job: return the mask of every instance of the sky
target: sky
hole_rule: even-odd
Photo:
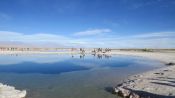
[[[175,0],[0,0],[0,45],[27,45],[31,46],[54,47],[74,47],[95,48],[99,47],[106,48],[106,47],[111,48],[175,48]]]

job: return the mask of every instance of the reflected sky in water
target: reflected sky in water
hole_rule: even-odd
[[[109,55],[66,55],[26,55],[2,55],[0,59],[1,60],[0,67],[0,73],[24,73],[22,74],[29,73],[50,74],[60,74],[60,73],[76,71],[89,70],[96,68],[111,67],[126,67],[131,65],[133,66],[138,64],[143,65],[144,65],[145,60],[132,57],[131,59],[131,57],[115,56],[113,57]]]
[[[61,54],[43,54],[39,55],[35,54],[25,54],[17,55],[0,55],[0,83],[2,83],[14,86],[18,89],[27,89],[27,98],[116,98],[116,95],[113,95],[105,91],[105,88],[110,87],[114,87],[124,79],[130,75],[137,74],[145,71],[150,70],[164,66],[163,64],[157,61],[152,60],[141,57],[126,56],[120,55],[77,55],[73,55],[69,54],[65,55]]]

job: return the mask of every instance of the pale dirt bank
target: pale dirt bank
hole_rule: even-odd
[[[140,74],[132,76],[131,76],[124,82],[116,87],[115,88],[115,92],[119,95],[123,97],[132,98],[175,98],[175,66],[173,63],[175,63],[175,54],[174,52],[170,53],[166,52],[162,53],[158,52],[133,52],[125,51],[127,52],[117,51],[119,52],[114,52],[110,54],[130,55],[135,56],[139,56],[153,59],[158,60],[165,63],[171,63],[169,66],[166,66],[162,68],[150,71]]]
[[[137,56],[153,59],[158,60],[165,63],[174,62],[175,64],[175,51],[173,52],[165,52],[167,51],[163,52],[146,52],[132,51],[113,51],[108,54],[124,55]]]

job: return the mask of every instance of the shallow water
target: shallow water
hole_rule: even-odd
[[[40,55],[31,55],[0,55],[0,82],[14,86],[18,89],[27,89],[27,98],[116,98],[116,96],[108,92],[109,88],[115,86],[119,83],[129,75],[131,75],[161,67],[164,65],[157,61],[152,60],[140,57],[129,56],[115,55],[57,55],[48,55],[44,54]]]

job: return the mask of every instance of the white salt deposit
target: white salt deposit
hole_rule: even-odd
[[[25,90],[21,91],[20,90],[16,90],[15,87],[2,84],[1,82],[0,84],[0,98],[24,98],[26,95],[26,91]]]

